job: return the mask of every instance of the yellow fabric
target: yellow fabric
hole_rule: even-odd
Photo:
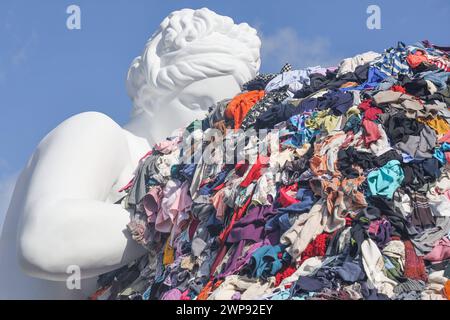
[[[449,132],[450,130],[450,126],[448,122],[440,117],[441,116],[438,116],[434,118],[426,118],[428,119],[422,118],[418,118],[418,121],[423,123],[434,129],[438,135],[443,135]]]
[[[163,263],[164,265],[168,265],[173,263],[174,261],[174,248],[171,247],[169,243],[169,239],[168,239],[164,248]]]
[[[313,130],[324,129],[329,133],[336,129],[336,128],[339,123],[340,117],[334,115],[330,115],[329,116],[328,111],[322,111],[315,113],[312,117],[306,120],[305,125],[307,128]]]

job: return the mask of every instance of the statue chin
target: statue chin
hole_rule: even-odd
[[[220,16],[207,9],[193,10],[185,9],[173,13],[163,21],[160,29],[148,43],[143,55],[134,61],[128,76],[127,88],[135,106],[130,122],[122,128],[106,115],[95,112],[82,113],[66,120],[53,130],[41,141],[18,179],[7,214],[0,240],[0,299],[16,298],[23,299],[85,299],[96,286],[96,276],[116,269],[145,254],[144,249],[132,240],[126,229],[131,214],[120,205],[114,204],[124,195],[117,191],[130,181],[141,157],[150,150],[151,146],[171,135],[173,131],[187,125],[194,120],[203,118],[208,108],[215,102],[232,97],[238,93],[243,82],[250,80],[257,74],[260,63],[259,51],[260,43],[255,31],[246,24],[235,25],[231,19]],[[192,29],[201,24],[195,23],[199,19],[216,21],[205,25],[218,28],[204,35],[198,29],[195,40],[183,41],[183,34],[174,35],[174,24],[181,20],[188,24],[190,18]],[[69,290],[66,286],[71,266],[80,267],[81,289]],[[188,52],[195,52],[197,42],[201,57],[190,64]],[[161,63],[169,60],[158,56],[160,51],[171,57],[169,67]],[[224,42],[231,51],[229,57],[223,54]],[[164,50],[151,50],[160,47],[159,42],[164,43]],[[215,51],[222,51],[219,60]],[[178,77],[182,72],[193,73]],[[205,52],[205,43],[211,52]],[[188,84],[184,79],[192,79]]]

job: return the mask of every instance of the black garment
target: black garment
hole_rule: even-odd
[[[278,91],[273,91],[268,93],[250,109],[244,118],[241,125],[241,129],[246,130],[254,126],[258,122],[261,115],[265,113],[273,107],[282,103],[285,99],[289,97],[286,91],[280,91],[276,90]],[[278,122],[274,123],[270,122],[270,125],[267,126],[273,129],[273,125],[277,124]],[[265,128],[264,124],[261,128]]]
[[[427,62],[422,62],[415,68],[413,70],[414,73],[418,73],[430,71],[434,71],[439,70],[439,67],[438,67],[434,64]]]
[[[350,147],[346,149],[340,149],[338,152],[338,156],[337,167],[344,177],[349,178],[357,178],[359,175],[358,171],[352,166],[356,165],[365,170],[370,169],[376,167],[375,163],[376,159],[371,153],[359,152],[354,147]]]
[[[447,259],[447,266],[444,273],[444,277],[449,278],[450,278],[450,262],[449,264]]]
[[[382,167],[392,160],[397,160],[401,163],[403,159],[401,155],[395,150],[392,149],[375,158],[374,163],[375,167],[379,167],[378,168]]]
[[[379,213],[387,218],[393,227],[392,235],[401,237],[403,239],[409,239],[410,231],[410,226],[404,217],[403,214],[394,210],[394,205],[393,201],[380,196],[372,196],[367,198],[369,206],[366,210],[372,210],[371,213],[375,214]]]
[[[408,94],[419,97],[424,96],[430,95],[427,82],[423,79],[409,79],[409,77],[405,76],[401,82],[401,84],[405,89]]]
[[[407,118],[404,113],[405,112],[401,111],[394,114],[389,115],[383,124],[386,133],[389,138],[392,145],[394,145],[400,142],[406,142],[410,135],[420,136],[420,133],[424,127],[424,124],[419,122],[414,119]]]
[[[304,98],[322,89],[338,89],[344,84],[348,82],[355,82],[361,84],[367,81],[370,63],[357,67],[354,72],[350,72],[343,75],[337,78],[337,71],[333,72],[327,72],[326,77],[321,74],[310,74],[310,85],[306,85],[300,90],[295,93],[295,98]]]
[[[426,102],[436,100],[446,103],[448,105],[450,105],[450,87],[448,84],[447,87],[444,89],[437,92],[432,95],[430,95],[422,97],[422,99],[426,101]]]
[[[430,158],[422,161],[413,161],[402,165],[405,177],[402,184],[405,188],[413,190],[418,190],[422,188],[425,184],[434,182],[440,175],[440,170],[439,168],[440,164],[438,160],[434,158]]]

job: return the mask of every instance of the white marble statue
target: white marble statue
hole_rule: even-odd
[[[232,97],[240,91],[240,86],[257,74],[260,64],[260,41],[255,30],[245,23],[235,24],[232,19],[203,8],[199,10],[185,9],[171,13],[147,43],[143,54],[132,62],[127,79],[127,90],[133,102],[131,121],[123,128],[106,115],[95,112],[82,113],[65,121],[53,130],[41,141],[18,180],[7,215],[0,244],[0,297],[8,297],[8,290],[14,298],[21,298],[19,290],[26,291],[23,297],[56,298],[71,298],[84,296],[68,292],[65,286],[67,266],[74,265],[80,266],[82,279],[93,279],[100,274],[116,269],[142,255],[144,250],[130,238],[126,229],[131,214],[115,202],[123,196],[117,191],[130,180],[139,160],[154,144],[195,119],[204,117],[209,106],[220,100]],[[87,291],[92,290],[94,281],[87,281]]]

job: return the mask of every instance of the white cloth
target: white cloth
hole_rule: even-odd
[[[384,267],[384,262],[383,257],[375,242],[370,239],[364,240],[361,246],[363,267],[368,278],[368,285],[378,290],[378,292],[384,294],[390,298],[394,296],[393,288],[398,284],[391,279],[386,276],[383,271]]]
[[[359,54],[351,58],[347,58],[341,61],[338,71],[337,76],[339,77],[349,72],[354,72],[357,67],[373,61],[377,58],[381,56],[380,54],[372,51],[370,51],[360,54]]]
[[[268,83],[265,89],[266,93],[275,90],[276,90],[287,85],[289,86],[288,92],[292,97],[294,93],[302,89],[304,85],[310,85],[310,75],[314,73],[323,73],[324,69],[319,66],[314,67],[310,67],[306,69],[300,70],[294,70],[283,73],[277,76]]]

